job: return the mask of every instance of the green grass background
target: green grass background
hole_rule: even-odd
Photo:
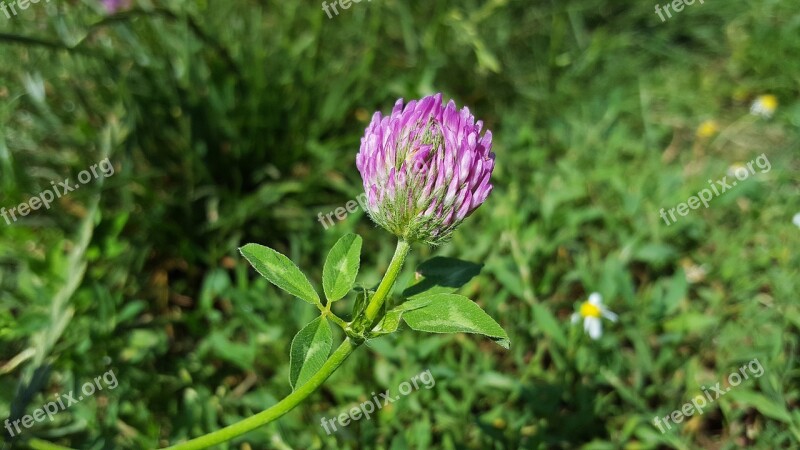
[[[0,419],[25,413],[111,369],[119,384],[30,429],[6,448],[25,448],[27,438],[36,437],[82,449],[153,448],[212,431],[268,407],[288,393],[288,346],[294,335],[316,311],[259,279],[235,248],[254,241],[286,253],[319,287],[326,250],[346,231],[364,236],[360,283],[376,284],[390,259],[394,241],[359,211],[327,230],[316,220],[362,192],[354,161],[361,135],[373,111],[388,111],[398,97],[413,98],[439,91],[469,108],[494,131],[495,192],[444,247],[414,248],[400,285],[411,282],[415,265],[436,254],[484,263],[483,272],[462,289],[509,331],[510,351],[473,335],[424,335],[404,328],[361,349],[308,401],[278,421],[219,447],[234,449],[799,449],[800,230],[790,222],[800,210],[800,101],[800,14],[793,0],[698,2],[662,24],[651,3],[628,0],[362,1],[329,20],[317,2],[276,1],[138,0],[132,10],[109,18],[93,0],[34,3],[11,20],[0,14],[0,202],[7,209],[109,156],[117,171],[10,225],[0,222]],[[764,365],[764,376],[743,382],[705,411],[662,435],[651,420],[666,415],[755,357]],[[329,437],[319,422],[429,369],[437,382]],[[731,165],[747,163],[764,153],[772,170],[757,174],[668,227],[658,215],[724,176]],[[620,317],[596,343],[568,321],[576,306],[595,290]],[[775,94],[781,103],[770,121],[747,115],[756,95]],[[721,132],[710,138],[697,138],[696,127],[709,118],[718,121]],[[335,304],[345,316],[353,297]]]

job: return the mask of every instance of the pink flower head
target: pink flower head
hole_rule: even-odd
[[[389,117],[376,112],[365,132],[356,161],[367,196],[367,211],[374,222],[408,242],[424,242],[435,245],[447,240],[458,225],[485,201],[492,189],[490,179],[494,166],[495,155],[491,152],[492,134],[488,129],[482,134],[483,122],[474,118],[467,107],[458,111],[452,99],[444,107],[441,93],[408,102],[404,107],[403,99],[398,99]]]
[[[114,14],[120,10],[129,8],[132,0],[101,0],[101,2],[104,7],[109,14]]]

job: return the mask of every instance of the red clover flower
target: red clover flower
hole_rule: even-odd
[[[494,166],[495,155],[491,151],[493,134],[488,129],[482,134],[483,122],[475,119],[466,106],[459,111],[452,99],[443,107],[441,93],[403,104],[403,99],[398,99],[389,117],[376,112],[365,132],[356,161],[367,196],[367,211],[374,222],[409,243],[420,242],[436,245],[446,241],[458,225],[485,201],[492,189],[490,179]]]

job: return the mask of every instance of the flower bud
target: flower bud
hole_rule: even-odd
[[[402,99],[398,100],[389,116],[376,112],[365,132],[356,161],[367,197],[367,211],[372,220],[395,235],[409,242],[423,242],[436,245],[446,241],[458,225],[485,201],[492,189],[490,181],[495,155],[491,152],[492,134],[488,129],[482,135],[483,122],[475,120],[466,106],[459,111],[452,100],[443,106],[441,93],[418,100],[413,100],[404,106]]]

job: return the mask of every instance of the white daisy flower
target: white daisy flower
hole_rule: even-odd
[[[765,118],[771,118],[778,106],[778,98],[774,95],[762,95],[757,97],[751,106],[750,111],[751,115],[759,116]]]
[[[795,214],[792,221],[794,225],[800,227],[800,213],[796,213],[798,214]]]
[[[740,163],[735,163],[728,167],[726,173],[731,179],[737,175],[735,175],[738,170],[743,170],[746,172],[748,171],[747,167],[744,164]]]
[[[708,272],[706,265],[699,265],[695,263],[689,258],[683,258],[680,263],[685,273],[685,278],[688,282],[693,284],[701,282],[705,279]]]
[[[616,314],[607,309],[603,304],[601,295],[595,292],[590,295],[588,301],[582,303],[578,312],[574,313],[571,318],[573,324],[577,323],[583,318],[584,329],[589,335],[591,339],[596,340],[602,336],[602,329],[601,316],[615,323],[618,318]]]

